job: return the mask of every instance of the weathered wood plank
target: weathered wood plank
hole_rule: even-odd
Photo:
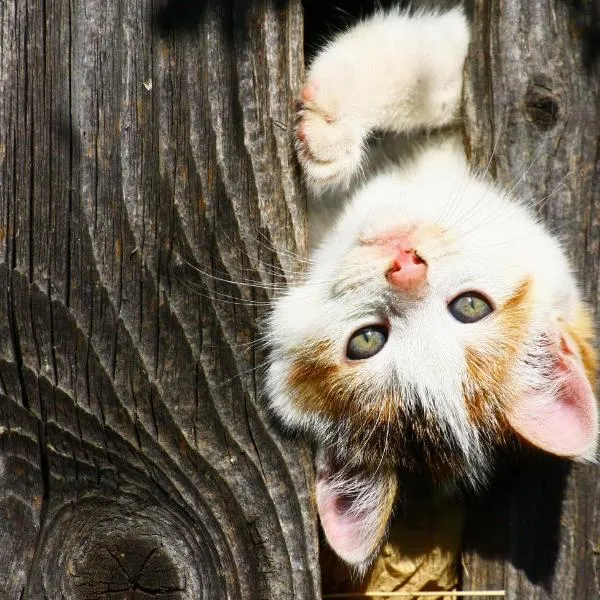
[[[585,294],[597,317],[599,305],[600,244],[598,199],[600,190],[598,141],[600,133],[600,83],[590,61],[595,9],[593,2],[566,3],[559,0],[501,2],[494,0],[475,0],[473,42],[467,69],[466,100],[466,136],[474,163],[483,168],[490,162],[490,170],[500,182],[528,201],[534,202],[541,217],[564,239]],[[600,480],[596,467],[578,465],[571,469],[557,461],[539,458],[524,468],[511,472],[507,480],[473,508],[466,544],[464,579],[466,589],[506,588],[509,598],[583,600],[600,598]]]
[[[282,441],[266,420],[256,372],[264,360],[257,325],[271,296],[300,266],[294,255],[305,253],[304,208],[289,133],[293,98],[302,74],[302,15],[299,1],[220,2],[155,4],[145,0],[121,3],[107,0],[28,0],[0,2],[0,311],[0,517],[0,567],[11,576],[0,578],[1,598],[312,598],[319,597],[315,521],[309,496],[311,469],[306,451],[296,442]]]

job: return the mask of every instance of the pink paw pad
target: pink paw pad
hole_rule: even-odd
[[[303,89],[301,93],[301,98],[306,102],[311,102],[315,100],[316,93],[318,88],[318,83],[312,82],[306,85]]]

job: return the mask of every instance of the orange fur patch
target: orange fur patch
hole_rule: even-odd
[[[395,417],[394,400],[389,396],[374,398],[375,392],[365,389],[365,384],[354,370],[346,365],[337,363],[330,343],[323,341],[308,344],[309,351],[300,351],[292,366],[288,381],[295,394],[294,398],[299,408],[307,412],[319,414],[335,420],[343,418],[351,421],[356,420],[358,424],[364,425],[365,421],[376,420],[383,425],[389,422]]]
[[[471,347],[466,347],[465,355],[468,377],[468,381],[463,383],[463,395],[470,420],[474,425],[479,426],[490,421],[490,411],[497,403],[496,399],[501,393],[501,389],[498,383],[499,377],[494,376],[489,367],[489,358]]]
[[[305,413],[322,416],[336,423],[344,423],[349,426],[345,443],[354,448],[352,459],[357,464],[368,465],[377,465],[382,463],[382,456],[390,450],[387,446],[398,433],[398,413],[402,405],[401,399],[392,392],[383,392],[375,387],[353,367],[338,362],[330,343],[323,341],[307,344],[307,350],[296,351],[298,358],[293,362],[289,376],[288,383],[292,391],[295,404]],[[386,460],[391,457],[386,455]]]
[[[501,409],[506,405],[507,399],[511,396],[509,374],[524,341],[531,316],[531,279],[527,278],[517,288],[514,294],[503,303],[496,311],[496,317],[499,321],[499,331],[494,338],[493,343],[488,344],[483,350],[470,347],[465,348],[465,355],[468,378],[463,385],[463,394],[470,419],[476,425],[489,424],[495,420],[501,428],[506,426]]]
[[[294,399],[299,408],[306,412],[325,416],[334,419],[339,419],[345,411],[351,408],[346,401],[350,392],[343,383],[343,378],[340,377],[340,366],[334,361],[331,344],[323,341],[306,344],[308,350],[302,350],[297,353],[298,357],[292,365],[288,381],[291,389],[295,392]],[[338,393],[334,394],[333,389],[337,389]]]
[[[509,362],[513,359],[520,346],[524,340],[529,322],[531,318],[533,300],[531,294],[532,280],[527,277],[518,287],[515,292],[498,310],[501,321],[501,326],[503,334],[502,344],[509,355],[506,357]]]
[[[598,364],[597,357],[597,353],[594,344],[595,332],[593,322],[589,313],[582,304],[578,308],[574,323],[560,323],[566,333],[573,341],[577,349],[587,377],[594,390],[596,388]]]
[[[393,470],[399,467],[418,473],[440,485],[454,478],[459,470],[464,468],[461,456],[434,414],[424,411],[418,399],[412,398],[410,411],[407,411],[406,400],[396,388],[388,389],[376,385],[361,373],[357,365],[347,365],[339,360],[329,342],[319,340],[294,353],[298,356],[292,365],[288,380],[296,407],[308,414],[323,416],[340,427],[336,433],[336,451],[347,468]]]

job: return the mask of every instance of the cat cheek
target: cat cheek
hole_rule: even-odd
[[[564,331],[559,342],[554,345],[552,361],[554,371],[550,383],[546,389],[529,391],[509,410],[507,417],[510,424],[515,431],[528,442],[541,449],[554,455],[584,460],[595,460],[598,437],[598,407],[591,384],[586,375],[586,367],[580,358],[582,353],[577,351],[578,344]]]

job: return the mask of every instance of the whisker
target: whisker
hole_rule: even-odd
[[[228,295],[224,293],[209,290],[205,285],[197,286],[189,282],[185,282],[182,278],[176,277],[178,282],[191,292],[201,297],[209,300],[231,305],[248,307],[249,306],[265,306],[269,307],[272,306],[272,302],[265,302],[249,300],[237,299],[233,296]],[[211,292],[211,295],[203,294],[201,290]]]
[[[277,276],[286,276],[288,272],[283,267],[261,261],[258,257],[251,257],[246,250],[235,243],[220,224],[219,226],[223,234],[233,247],[237,247],[238,250],[247,257],[251,264],[256,263],[266,271],[271,270],[271,274]],[[256,229],[255,232],[262,236],[266,241],[270,243],[270,246],[263,243],[256,237],[252,237],[252,240],[256,242],[258,246],[264,248],[271,254],[279,255],[280,254],[289,253],[289,251],[285,249],[278,249],[260,230]],[[297,260],[303,260],[300,256],[293,253],[291,254]],[[247,270],[255,272],[256,268],[245,269],[240,266],[240,270]]]
[[[184,262],[191,268],[202,275],[212,280],[224,283],[232,284],[237,286],[254,288],[268,290],[287,289],[288,285],[273,283],[264,283],[246,279],[240,280],[234,280],[228,279],[214,275],[205,271],[198,266],[191,263],[187,259],[183,258]]]
[[[218,389],[227,385],[236,379],[240,378],[244,375],[255,372],[262,368],[269,363],[268,359],[248,369],[238,373],[230,378],[220,383],[215,387]]]
[[[549,137],[540,142],[539,149],[534,158],[530,164],[517,181],[508,191],[506,195],[510,196],[516,188],[524,179],[529,172],[537,161],[541,155],[543,150],[545,150],[549,140]]]
[[[455,197],[444,205],[444,219],[450,219],[450,217],[460,206],[460,202],[463,193],[467,190],[470,184],[469,177],[471,172],[468,166],[463,174],[463,178],[459,187],[459,190]],[[501,138],[502,130],[501,125],[496,136],[492,150],[484,171],[475,175],[475,179],[479,184],[483,183],[488,174],[497,150],[498,145]],[[469,217],[468,213],[465,215],[459,215],[459,224],[465,218]],[[483,199],[482,196],[471,210],[475,210]],[[451,226],[454,227],[457,223],[453,222]]]
[[[512,204],[517,201],[506,198],[506,204],[502,204],[498,206],[496,211],[488,215],[485,219],[478,222],[469,230],[463,232],[463,236],[467,236],[490,224],[506,215],[511,210]],[[538,216],[541,209],[557,191],[568,177],[574,173],[569,170],[556,184],[549,194],[539,200],[533,200],[525,203],[519,202],[516,204],[532,211],[536,208]]]
[[[520,183],[521,183],[537,161],[547,145],[547,140],[543,140],[540,144],[535,157],[521,175],[514,185],[505,193],[507,199],[511,197],[512,193]],[[457,222],[453,223],[453,226],[466,223],[479,213],[478,208],[484,200],[486,196],[485,189],[483,195],[462,214]],[[491,214],[491,220],[477,223],[472,230],[477,230],[486,224],[502,216],[503,212]],[[486,175],[492,162],[493,155],[488,162],[485,172],[477,179],[481,183]],[[495,152],[500,136],[499,134],[494,145],[493,154]]]
[[[256,233],[260,236],[270,244],[269,246],[262,242],[258,238],[254,238],[257,243],[264,248],[271,252],[284,255],[297,261],[309,265],[314,264],[313,261],[306,257],[304,257],[290,250],[279,247],[271,240],[260,230],[256,230]]]
[[[445,202],[442,206],[439,213],[435,216],[435,220],[439,222],[444,222],[453,212],[455,204],[459,197],[459,192],[462,190],[470,171],[466,168],[460,180],[457,178],[452,191]]]
[[[537,201],[533,200],[532,202],[523,204],[525,207],[531,210],[536,208],[536,213],[543,209],[550,199],[556,192],[565,181],[568,178],[576,173],[573,171],[568,171],[556,184],[549,194]]]
[[[537,204],[545,200],[524,203],[515,201],[507,194],[503,202],[496,205],[495,209],[486,213],[482,212],[479,220],[472,224],[472,227],[462,232],[463,238],[478,231],[510,213],[514,206],[519,206],[531,210]],[[464,225],[480,214],[475,208],[479,206],[483,200],[487,195],[485,191],[481,197],[463,216],[454,226]],[[560,181],[548,196],[549,197],[553,194],[560,185]]]
[[[222,345],[216,344],[203,344],[203,347],[211,349],[215,349],[224,350],[233,348],[246,349],[253,347],[263,350],[268,348],[268,342],[271,337],[267,334],[257,337],[250,341],[237,344],[226,344]]]

